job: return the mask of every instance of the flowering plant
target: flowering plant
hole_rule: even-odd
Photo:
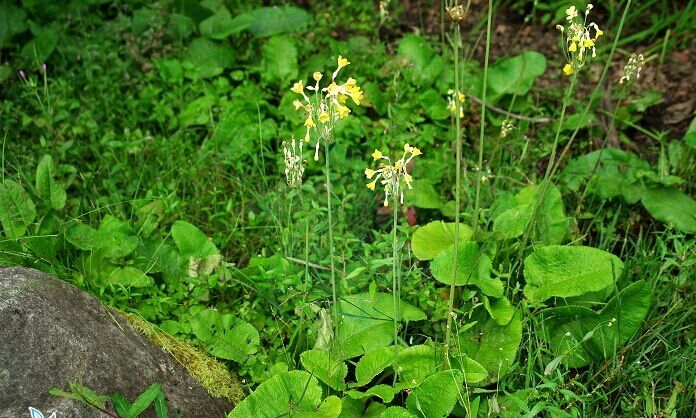
[[[562,25],[557,25],[556,28],[563,34],[565,34],[564,45],[564,52],[567,62],[562,71],[567,75],[572,75],[586,64],[590,50],[592,59],[596,56],[596,51],[595,44],[598,38],[604,33],[595,22],[587,23],[589,13],[593,8],[593,4],[588,4],[584,14],[584,18],[581,23],[579,19],[579,13],[575,6],[570,6],[566,11],[566,15],[567,27]],[[594,31],[594,36],[591,35]]]
[[[366,168],[364,172],[367,178],[373,181],[366,185],[370,190],[374,191],[378,181],[384,187],[385,195],[384,206],[388,206],[390,194],[396,202],[403,204],[403,197],[404,199],[402,181],[408,189],[412,189],[412,176],[408,173],[407,166],[413,158],[423,153],[417,148],[405,143],[403,156],[391,165],[391,160],[380,151],[376,149],[372,154],[374,161],[380,161],[379,166],[377,170]],[[387,163],[382,162],[383,160]]]

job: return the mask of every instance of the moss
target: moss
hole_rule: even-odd
[[[135,314],[117,311],[137,330],[154,343],[170,354],[214,397],[227,399],[235,405],[239,403],[245,396],[242,384],[236,378],[222,363],[210,357],[195,347],[164,332]]]

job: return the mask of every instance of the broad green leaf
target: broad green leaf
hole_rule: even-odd
[[[418,97],[418,101],[424,110],[426,115],[433,120],[442,120],[449,119],[450,113],[446,100],[436,90],[431,88],[421,93]]]
[[[411,241],[411,245],[414,255],[421,260],[429,260],[434,258],[443,251],[454,244],[455,240],[455,233],[456,223],[446,223],[442,221],[433,221],[419,228],[414,234]],[[472,228],[467,225],[459,223],[459,238],[460,242],[465,242],[470,240],[473,234]]]
[[[14,239],[20,238],[26,234],[28,228],[36,217],[36,210],[33,202],[24,189],[17,183],[11,180],[5,180],[4,184],[0,184],[0,224],[2,225],[4,234],[7,238]]]
[[[127,223],[118,219],[111,215],[106,215],[102,221],[93,242],[94,249],[104,249],[106,258],[122,258],[132,253],[137,248],[139,241],[137,236],[133,235],[133,232]]]
[[[389,403],[393,400],[395,395],[399,390],[391,386],[384,384],[376,384],[378,385],[371,386],[365,391],[363,392],[353,389],[346,392],[348,396],[354,399],[368,399],[374,396],[379,397],[384,403]]]
[[[227,38],[231,35],[242,31],[248,28],[252,24],[252,19],[247,13],[233,18],[231,14],[227,8],[222,7],[213,15],[202,21],[199,26],[201,34],[215,40],[222,40]]]
[[[579,344],[593,325],[597,323],[598,314],[587,307],[577,306],[563,306],[563,307],[547,309],[541,312],[540,316],[542,325],[540,335],[549,345],[552,351],[560,360],[563,365],[574,368],[587,366],[591,359],[591,354],[586,351],[587,345]]]
[[[402,350],[402,346],[388,346],[365,354],[357,363],[355,369],[355,375],[357,382],[350,386],[363,386],[367,384],[385,369],[393,364],[396,355]]]
[[[338,309],[343,318],[339,327],[338,342],[341,354],[346,360],[389,345],[393,340],[393,324],[394,308],[392,295],[383,293],[376,293],[372,295],[367,293],[343,297],[339,302]],[[400,318],[404,321],[414,321],[427,319],[425,314],[414,306],[401,301],[400,306]]]
[[[610,253],[596,248],[580,246],[564,246],[552,245],[538,249],[524,260],[524,275],[526,283],[524,290],[525,295],[531,303],[540,303],[551,297],[565,297],[578,296],[588,292],[601,290],[612,284],[622,274],[623,264],[619,258]]]
[[[42,27],[36,26],[30,23],[31,29],[34,36],[28,43],[24,45],[19,54],[24,57],[34,62],[41,63],[46,62],[56,48],[60,34],[59,30],[59,26]]]
[[[56,169],[54,162],[50,155],[45,155],[38,163],[36,175],[36,189],[38,194],[55,210],[61,210],[65,205],[67,196],[65,189],[58,184],[55,179]]]
[[[207,125],[210,121],[210,116],[215,100],[211,95],[205,95],[189,102],[186,106],[180,113],[178,117],[179,123],[180,125],[185,127],[197,125]]]
[[[264,45],[262,49],[262,61],[263,71],[261,75],[263,80],[280,85],[288,84],[290,80],[295,80],[298,76],[298,52],[293,39],[283,36],[273,36]]]
[[[428,44],[425,39],[417,35],[411,34],[403,37],[398,43],[398,54],[406,60],[411,66],[403,70],[407,79],[421,86],[430,85],[439,77],[442,72],[444,67],[442,59]]]
[[[228,414],[227,418],[275,418],[281,416],[297,416],[296,413],[303,412],[315,412],[320,408],[322,401],[322,390],[316,378],[304,371],[295,370],[275,375],[259,385],[257,389],[237,405],[235,409]]]
[[[150,286],[154,283],[152,278],[151,278],[137,268],[128,266],[119,268],[112,271],[109,277],[109,283],[116,285],[121,285],[127,287],[145,287]]]
[[[398,356],[398,369],[401,380],[412,387],[416,386],[426,378],[436,372],[445,369],[444,358],[444,353],[440,350],[428,345],[417,345],[403,349]]]
[[[393,406],[388,408],[383,412],[379,416],[379,418],[416,418],[416,415],[413,414],[406,409],[398,406]]]
[[[525,95],[531,88],[536,78],[544,73],[546,69],[546,59],[543,54],[533,51],[528,51],[510,58],[505,58],[495,63],[489,68],[488,79],[488,84],[495,93],[500,94],[508,94]]]
[[[435,373],[428,377],[417,387],[412,390],[407,399],[407,407],[412,412],[430,418],[444,417],[449,415],[464,390],[462,373],[458,370],[448,370]]]
[[[196,70],[186,74],[191,75],[195,78],[209,78],[221,74],[224,70],[232,65],[234,60],[234,51],[229,44],[220,44],[206,38],[196,38],[189,45],[186,54],[187,59]]]
[[[567,234],[568,224],[564,211],[562,198],[560,192],[554,185],[549,185],[543,201],[538,208],[532,233],[532,238],[548,245],[561,243]],[[519,237],[526,231],[532,218],[534,209],[538,202],[539,186],[531,185],[524,188],[514,196],[511,202],[505,202],[514,205],[500,214],[494,219],[493,231],[501,233],[507,239]]]
[[[216,357],[234,361],[238,363],[244,363],[250,355],[256,353],[259,345],[259,334],[254,326],[246,322],[242,321],[230,314],[221,314],[217,311],[209,309],[197,313],[190,319],[191,330],[202,342],[207,351],[212,355]]]
[[[193,225],[184,221],[176,221],[173,225],[171,230],[172,236],[183,258],[184,257],[202,258],[213,255],[220,253],[214,245],[206,235]]]
[[[485,367],[476,361],[463,354],[455,353],[451,353],[451,361],[454,368],[462,372],[464,380],[467,384],[477,384],[485,380],[488,376],[488,372]]]
[[[691,122],[683,139],[683,140],[686,144],[692,148],[696,149],[696,117],[694,117]]]
[[[342,409],[342,400],[336,396],[332,395],[325,398],[316,410],[306,411],[303,410],[289,416],[299,418],[336,418],[340,416]]]
[[[130,411],[130,404],[123,395],[117,393],[113,395],[111,400],[116,411],[119,417],[130,418],[134,418],[134,416],[130,414],[129,409]]]
[[[345,390],[345,378],[348,372],[347,366],[339,357],[332,353],[326,351],[314,350],[309,350],[304,352],[300,356],[301,362],[305,370],[306,370],[333,389],[340,391]]]
[[[29,29],[26,12],[23,8],[17,6],[12,1],[2,1],[0,4],[0,49],[4,49],[10,46],[10,42],[14,36],[22,33]]]
[[[255,9],[250,12],[245,14],[243,19],[249,19],[248,31],[257,37],[265,37],[288,32],[303,31],[312,20],[312,15],[298,7],[285,5],[278,7],[263,7]]]
[[[603,199],[610,199],[621,196],[627,203],[634,204],[640,200],[645,190],[642,178],[644,174],[651,171],[650,165],[633,154],[619,149],[605,148],[576,158],[570,161],[561,174],[561,181],[567,185],[571,190],[579,191],[584,182],[588,181],[586,188],[589,192],[597,195]]]
[[[646,209],[654,218],[683,232],[690,233],[696,233],[696,201],[685,193],[673,188],[668,188],[661,187],[647,189],[642,196],[641,202]]]
[[[104,409],[106,409],[105,402],[111,399],[109,396],[99,395],[95,393],[90,389],[77,383],[69,382],[69,393],[58,388],[52,387],[48,390],[49,394],[58,397],[75,400],[81,402]]]
[[[458,286],[465,285],[476,285],[484,294],[495,297],[503,297],[503,285],[502,281],[490,277],[491,267],[491,259],[479,249],[479,244],[473,241],[468,241],[459,245],[455,279],[453,282],[454,268],[454,246],[447,248],[434,258],[431,264],[431,271],[435,279],[442,283],[447,285],[454,284]]]
[[[514,308],[507,298],[503,296],[502,298],[496,299],[491,302],[489,298],[484,295],[483,298],[484,307],[495,321],[500,325],[506,325],[512,318],[514,314]]]
[[[483,384],[493,383],[507,374],[509,368],[516,359],[516,354],[522,338],[522,325],[519,313],[515,314],[512,319],[507,325],[499,326],[493,318],[486,318],[480,313],[472,318],[476,320],[480,319],[476,325],[459,334],[459,340],[462,351],[470,358],[482,365],[488,372],[488,378]]]

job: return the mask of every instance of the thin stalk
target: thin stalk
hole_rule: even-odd
[[[302,305],[303,309],[301,312],[304,312],[304,306],[305,306],[310,284],[309,265],[310,267],[309,258],[309,227],[310,223],[308,210],[305,204],[301,186],[298,190],[299,198],[301,206],[304,212],[305,223],[304,240],[304,259],[305,271],[303,295]],[[299,332],[302,332],[304,319],[304,313],[300,314],[300,320],[298,328]],[[295,347],[294,357],[297,358],[298,350],[300,345],[300,341],[298,341]]]
[[[400,317],[400,275],[398,257],[397,222],[398,224],[398,208],[399,208],[397,199],[395,198],[394,206],[392,207],[393,217],[392,234],[393,238],[392,243],[393,250],[392,259],[392,283],[393,305],[394,311],[393,315],[394,335],[394,372],[393,383],[396,383],[398,372],[398,359],[396,346],[398,345],[398,324]]]
[[[328,221],[329,244],[330,248],[331,287],[332,289],[332,310],[334,322],[334,338],[338,341],[339,333],[339,321],[337,307],[337,293],[335,275],[335,263],[334,259],[335,251],[333,235],[332,210],[331,195],[330,162],[330,156],[328,143],[324,145],[325,154],[325,173],[326,179],[327,199]],[[338,343],[335,347],[339,347]]]
[[[485,122],[487,87],[487,79],[490,50],[491,35],[492,13],[493,7],[492,0],[489,0],[488,5],[486,40],[485,54],[484,71],[482,84],[481,113],[479,141],[478,145],[479,147],[476,187],[475,204],[473,222],[474,235],[478,231],[479,221],[481,178],[481,174],[483,170],[483,154],[485,142],[484,134],[485,132]]]

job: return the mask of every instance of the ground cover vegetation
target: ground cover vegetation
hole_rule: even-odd
[[[24,265],[46,271],[74,284],[165,335],[188,343],[227,366],[244,384],[248,394],[229,417],[693,416],[695,397],[694,282],[696,275],[696,124],[694,120],[693,1],[602,2],[454,1],[323,2],[76,0],[52,3],[0,1],[0,109],[2,148],[0,191],[0,265]],[[66,376],[66,386],[51,393],[85,400],[112,416],[136,416],[151,407],[159,418],[170,415],[160,385],[155,381],[136,401],[114,394],[97,395]],[[224,383],[207,380],[211,393],[225,394]]]

